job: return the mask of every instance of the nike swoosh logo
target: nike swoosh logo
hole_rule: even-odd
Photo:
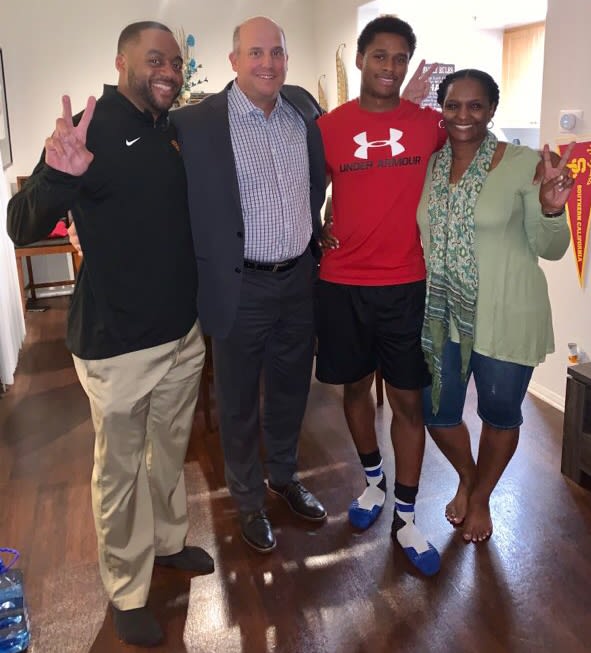
[[[139,137],[131,141],[126,139],[126,144],[128,147],[131,146],[135,143],[140,140],[141,137]]]

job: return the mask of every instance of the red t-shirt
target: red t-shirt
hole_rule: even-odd
[[[430,156],[442,146],[446,137],[445,130],[439,127],[440,113],[404,100],[393,111],[371,112],[361,109],[357,100],[351,100],[318,119],[325,149],[327,173],[332,179],[333,234],[341,243],[338,249],[325,251],[320,264],[320,279],[336,283],[366,286],[395,285],[425,279],[425,268],[416,217],[416,213]]]

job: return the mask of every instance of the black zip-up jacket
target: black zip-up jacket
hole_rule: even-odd
[[[180,338],[189,331],[196,319],[197,274],[187,204],[186,177],[176,138],[176,131],[164,114],[155,122],[150,112],[142,113],[112,86],[105,86],[87,133],[87,147],[95,156],[85,175],[77,177],[57,171],[44,164],[44,154],[23,189],[10,200],[8,207],[8,233],[16,244],[23,245],[46,237],[59,218],[72,211],[84,256],[72,299],[68,321],[67,344],[72,353],[83,359],[102,359],[151,347]]]

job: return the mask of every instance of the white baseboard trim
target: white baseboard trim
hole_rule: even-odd
[[[531,381],[528,387],[528,392],[562,412],[564,412],[565,400],[564,396],[554,392],[543,386],[533,381]]]

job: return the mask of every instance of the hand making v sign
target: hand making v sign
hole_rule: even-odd
[[[65,95],[62,99],[63,111],[62,117],[56,120],[56,127],[51,137],[47,138],[45,144],[45,161],[47,165],[59,171],[75,176],[80,176],[85,173],[95,156],[86,148],[86,138],[88,126],[93,116],[97,100],[93,97],[89,97],[86,108],[78,125],[74,126],[72,117],[71,102],[69,96]]]
[[[574,184],[574,180],[566,166],[575,145],[573,141],[566,149],[562,157],[556,166],[553,166],[549,146],[546,144],[543,149],[543,164],[544,172],[539,194],[539,200],[542,207],[542,212],[547,215],[562,215],[564,208]]]

